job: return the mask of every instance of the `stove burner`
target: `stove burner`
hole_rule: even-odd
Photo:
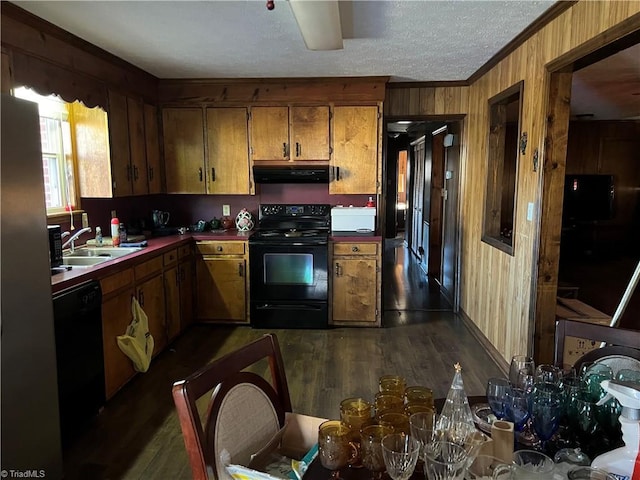
[[[274,237],[279,235],[279,232],[275,231],[263,231],[265,232],[260,232],[259,235],[263,237]]]
[[[297,231],[289,231],[284,233],[284,236],[288,238],[293,237],[299,237],[303,235],[303,232]]]

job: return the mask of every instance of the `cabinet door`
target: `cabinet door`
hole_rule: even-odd
[[[193,260],[190,259],[179,264],[180,294],[181,329],[184,330],[188,325],[192,323],[194,315],[194,267]]]
[[[165,304],[163,278],[162,273],[138,285],[137,290],[137,298],[142,308],[148,317],[149,331],[153,337],[154,341],[154,356],[161,351],[167,345],[167,337],[165,317]]]
[[[328,161],[330,158],[329,141],[330,143],[329,130],[329,106],[297,106],[290,108],[291,129],[290,134],[291,141],[290,146],[291,151],[290,155],[293,160],[321,160]]]
[[[207,108],[207,115],[207,164],[208,194],[250,194],[249,173],[248,134],[247,112],[245,108]]]
[[[376,323],[377,293],[377,263],[375,258],[348,258],[334,257],[333,266],[332,301],[332,322],[361,322]]]
[[[159,142],[158,125],[157,108],[149,104],[144,104],[144,124],[146,152],[147,170],[147,178],[149,194],[163,193],[162,185],[161,174],[160,147]]]
[[[131,303],[134,293],[134,289],[130,288],[115,296],[103,301],[102,308],[103,343],[105,370],[105,385],[107,398],[111,398],[124,384],[136,374],[132,362],[120,349],[117,343],[117,336],[125,334],[126,330],[132,319],[131,308]]]
[[[332,178],[328,189],[331,194],[375,194],[377,190],[378,162],[378,108],[374,106],[335,106],[333,120],[333,137]]]
[[[127,97],[128,120],[130,149],[130,167],[132,186],[132,191],[134,195],[145,195],[149,193],[147,181],[146,149],[145,142],[144,115],[143,101]]]
[[[169,342],[175,338],[179,333],[181,329],[181,320],[180,283],[180,276],[178,266],[164,271],[164,288],[166,311],[166,320],[168,340]]]
[[[204,178],[204,129],[203,110],[199,108],[165,108],[162,113],[163,121],[164,156],[167,193],[206,193]]]
[[[288,107],[284,106],[282,107],[252,107],[250,120],[251,130],[251,157],[253,161],[268,160],[289,160],[289,142]]]
[[[128,114],[127,97],[113,91],[109,91],[108,100],[109,105],[108,118],[108,124],[110,143],[112,185],[114,196],[126,196],[132,194],[132,175],[130,161]]]
[[[242,322],[246,321],[246,285],[245,278],[246,266],[244,258],[230,258],[200,257],[197,261],[196,268],[197,302],[196,313],[199,320],[212,320]]]

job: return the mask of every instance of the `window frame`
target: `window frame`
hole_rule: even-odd
[[[488,99],[487,153],[485,187],[485,199],[481,241],[490,245],[512,256],[515,254],[516,220],[518,189],[518,177],[520,166],[520,151],[519,144],[522,133],[522,121],[524,90],[524,79]],[[515,146],[514,158],[513,184],[506,187],[513,190],[511,213],[511,232],[510,237],[502,235],[503,199],[505,161],[507,157],[507,145]],[[515,138],[510,139],[513,144],[508,144],[507,133],[508,120],[507,115],[507,106],[517,101],[518,112]]]

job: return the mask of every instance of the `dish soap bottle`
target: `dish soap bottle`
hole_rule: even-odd
[[[103,245],[103,237],[101,229],[101,227],[97,226],[96,229],[96,234],[95,238],[96,246],[100,247],[101,246]]]
[[[368,207],[375,207],[375,204],[373,200],[373,197],[370,196],[365,206]]]
[[[622,406],[622,412],[618,419],[621,425],[624,446],[605,453],[595,458],[591,467],[602,469],[614,475],[618,480],[640,480],[640,387],[635,384],[610,380],[603,380],[600,385],[608,393],[596,405],[601,405],[615,397]]]

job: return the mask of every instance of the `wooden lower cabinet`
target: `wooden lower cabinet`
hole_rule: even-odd
[[[248,319],[246,310],[247,268],[246,242],[198,242],[196,247],[199,253],[196,259],[196,318],[200,321],[214,321],[240,323],[247,323]]]
[[[189,258],[179,263],[178,270],[180,285],[180,301],[181,323],[180,327],[182,331],[192,323],[194,316],[194,301],[195,297],[194,293],[195,273],[193,257],[189,256]]]
[[[191,245],[178,248],[174,258],[165,263],[164,280],[165,303],[167,331],[168,341],[170,342],[177,337],[179,333],[191,323],[193,318],[193,286],[194,282],[193,275],[193,259],[191,255]],[[179,263],[175,263],[175,259],[180,259]],[[169,254],[165,254],[166,260]]]
[[[124,334],[131,321],[131,304],[132,298],[135,294],[132,269],[127,269],[100,280],[103,298],[102,307],[103,342],[105,377],[105,389],[107,399],[111,397],[136,374],[131,361],[120,349],[117,343],[117,336]]]
[[[162,273],[138,285],[137,290],[137,297],[141,306],[148,318],[149,330],[154,340],[154,349],[153,356],[155,356],[164,349],[168,342],[165,317],[165,303],[163,277]]]
[[[332,244],[331,269],[331,324],[336,325],[369,326],[380,326],[380,297],[381,289],[380,278],[381,250],[379,242],[367,242],[355,243],[345,242]]]

